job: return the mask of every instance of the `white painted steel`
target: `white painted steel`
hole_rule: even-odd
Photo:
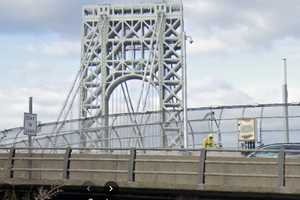
[[[181,114],[184,108],[182,91],[184,83],[183,72],[185,55],[183,17],[183,8],[181,3],[170,1],[162,1],[158,3],[150,3],[130,5],[90,5],[83,8],[82,19],[83,17],[82,32],[82,55],[81,64],[82,78],[80,84],[80,118],[95,117],[95,120],[88,123],[81,124],[82,129],[91,127],[95,122],[105,127],[109,126],[109,106],[110,97],[116,87],[121,84],[130,80],[135,79],[143,81],[141,91],[141,95],[145,94],[148,96],[150,85],[157,88],[159,95],[162,127],[159,134],[161,135],[160,143],[162,147],[183,145],[183,128],[179,123],[181,120]],[[111,147],[110,140],[112,133],[110,129],[106,128],[99,133],[103,136],[104,146]],[[133,112],[146,112],[146,102],[138,102],[145,104],[141,106],[137,105],[139,109]],[[86,136],[84,132],[81,132],[81,143],[85,145]],[[124,96],[129,93],[124,92]]]

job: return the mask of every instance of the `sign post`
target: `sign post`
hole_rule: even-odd
[[[32,155],[32,136],[36,136],[37,130],[37,114],[33,114],[32,103],[32,97],[29,97],[29,113],[24,113],[24,134],[28,136],[28,149],[29,157],[33,156]],[[32,166],[32,160],[29,160],[29,168],[33,167]],[[29,172],[29,179],[31,179],[31,172]]]

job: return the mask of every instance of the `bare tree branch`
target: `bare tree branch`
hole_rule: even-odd
[[[48,189],[43,187],[39,187],[36,194],[34,195],[34,199],[37,200],[50,200],[59,193],[63,191],[61,188],[63,185],[53,185]]]

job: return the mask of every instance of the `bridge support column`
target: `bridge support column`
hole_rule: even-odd
[[[107,63],[107,57],[109,52],[107,50],[107,43],[109,28],[108,19],[107,15],[103,15],[102,20],[103,20],[103,24],[100,35],[101,35],[101,61],[100,65],[101,69],[101,85],[103,93],[102,92],[101,99],[101,107],[102,115],[104,122],[104,146],[105,148],[109,148],[111,147],[110,142],[110,135],[108,125],[109,127],[109,116],[108,118],[109,112],[109,107],[108,98],[109,94],[106,94],[106,90],[108,85],[107,78],[109,71]]]

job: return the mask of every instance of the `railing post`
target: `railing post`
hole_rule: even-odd
[[[278,187],[279,189],[285,186],[285,153],[284,148],[281,148],[278,156]]]
[[[10,150],[8,157],[7,173],[7,177],[9,178],[13,178],[14,176],[14,169],[13,171],[14,165],[15,149],[13,146]]]
[[[136,153],[136,149],[132,148],[131,150],[130,148],[130,156],[128,166],[128,181],[130,182],[134,182],[135,180],[135,165]]]
[[[71,146],[70,148],[69,146],[66,150],[64,157],[64,162],[63,175],[63,179],[69,179],[70,177],[70,171],[69,173],[70,165],[70,159],[72,152]]]
[[[204,185],[205,183],[205,162],[207,154],[207,150],[204,148],[200,150],[199,165],[199,177],[198,182],[199,180],[198,184],[200,185]]]

